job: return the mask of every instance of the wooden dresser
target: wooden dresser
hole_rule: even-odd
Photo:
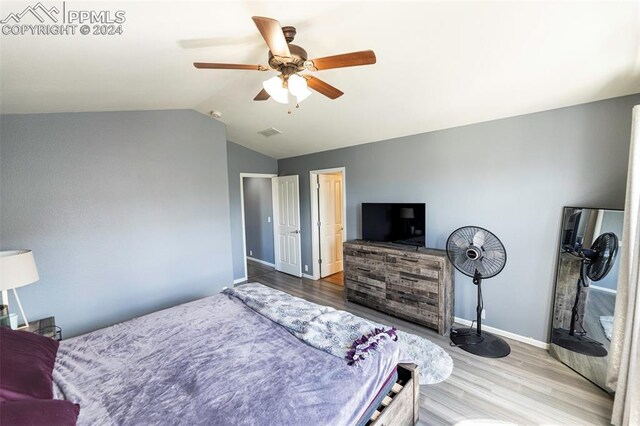
[[[444,335],[453,324],[454,288],[454,276],[452,266],[444,250],[427,249],[388,243],[377,243],[358,240],[344,242],[344,259],[345,299],[437,330],[439,334]]]

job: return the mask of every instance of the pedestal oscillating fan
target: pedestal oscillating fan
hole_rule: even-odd
[[[506,341],[494,335],[482,331],[481,323],[483,307],[483,301],[481,284],[483,279],[494,277],[501,272],[506,263],[506,251],[500,240],[492,233],[485,229],[475,226],[467,226],[455,230],[448,238],[446,248],[448,257],[456,269],[464,274],[473,278],[473,282],[477,287],[476,329],[470,328],[462,328],[452,329],[450,337],[453,344],[468,352],[479,356],[491,358],[500,358],[509,355],[510,347]]]
[[[605,357],[608,353],[601,343],[586,336],[586,331],[576,332],[576,325],[578,321],[580,297],[582,288],[589,286],[587,278],[591,281],[598,281],[604,278],[610,271],[615,261],[618,248],[618,238],[614,233],[610,232],[601,235],[595,240],[590,249],[579,247],[574,250],[569,247],[566,251],[582,259],[579,277],[577,281],[576,293],[569,330],[558,328],[554,329],[552,335],[552,342],[562,347],[585,355],[597,357]]]

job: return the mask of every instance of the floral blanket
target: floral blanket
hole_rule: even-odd
[[[224,290],[225,293],[239,299],[252,309],[284,327],[296,337],[313,347],[346,360],[350,364],[358,364],[376,353],[378,347],[387,344],[398,344],[404,357],[403,362],[413,362],[420,367],[421,384],[431,384],[445,380],[451,373],[453,366],[452,360],[444,350],[427,339],[358,317],[348,312],[312,303],[258,283],[248,283]]]

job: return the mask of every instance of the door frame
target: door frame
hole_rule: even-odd
[[[318,221],[318,208],[319,202],[318,197],[318,193],[316,185],[317,181],[317,176],[322,174],[341,173],[342,177],[342,195],[343,199],[342,208],[343,232],[343,242],[346,241],[347,230],[346,213],[346,167],[339,167],[315,170],[310,171],[310,198],[311,220],[312,255],[312,264],[313,272],[311,276],[314,281],[320,279],[319,249],[319,242],[320,238],[317,225]],[[344,263],[344,254],[343,256],[343,265]]]
[[[246,247],[246,239],[245,218],[244,195],[244,178],[265,178],[270,179],[270,182],[272,182],[272,178],[279,176],[275,174],[247,173],[240,173],[240,198],[241,214],[242,236],[242,240],[244,268],[244,280],[240,281],[240,282],[248,280],[248,270],[247,263],[248,259]],[[272,207],[272,224],[274,223],[273,206]],[[275,235],[274,237],[274,254],[275,252]]]

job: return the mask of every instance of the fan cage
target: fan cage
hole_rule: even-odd
[[[597,253],[597,258],[589,263],[586,268],[587,269],[586,274],[591,281],[599,281],[608,275],[615,262],[618,248],[618,238],[614,233],[608,232],[599,236],[594,242],[591,248],[593,250]]]
[[[485,235],[485,240],[481,248],[485,251],[495,250],[502,253],[502,257],[490,259],[483,256],[481,262],[487,272],[481,275],[483,279],[493,277],[497,275],[504,269],[507,259],[506,249],[499,239],[491,232],[484,228],[476,226],[464,226],[453,231],[447,240],[446,247],[447,255],[455,268],[464,274],[471,277],[475,276],[476,266],[474,261],[467,259],[461,263],[457,261],[458,257],[466,251],[454,243],[455,239],[460,238],[466,241],[472,246],[474,237],[481,230]]]

